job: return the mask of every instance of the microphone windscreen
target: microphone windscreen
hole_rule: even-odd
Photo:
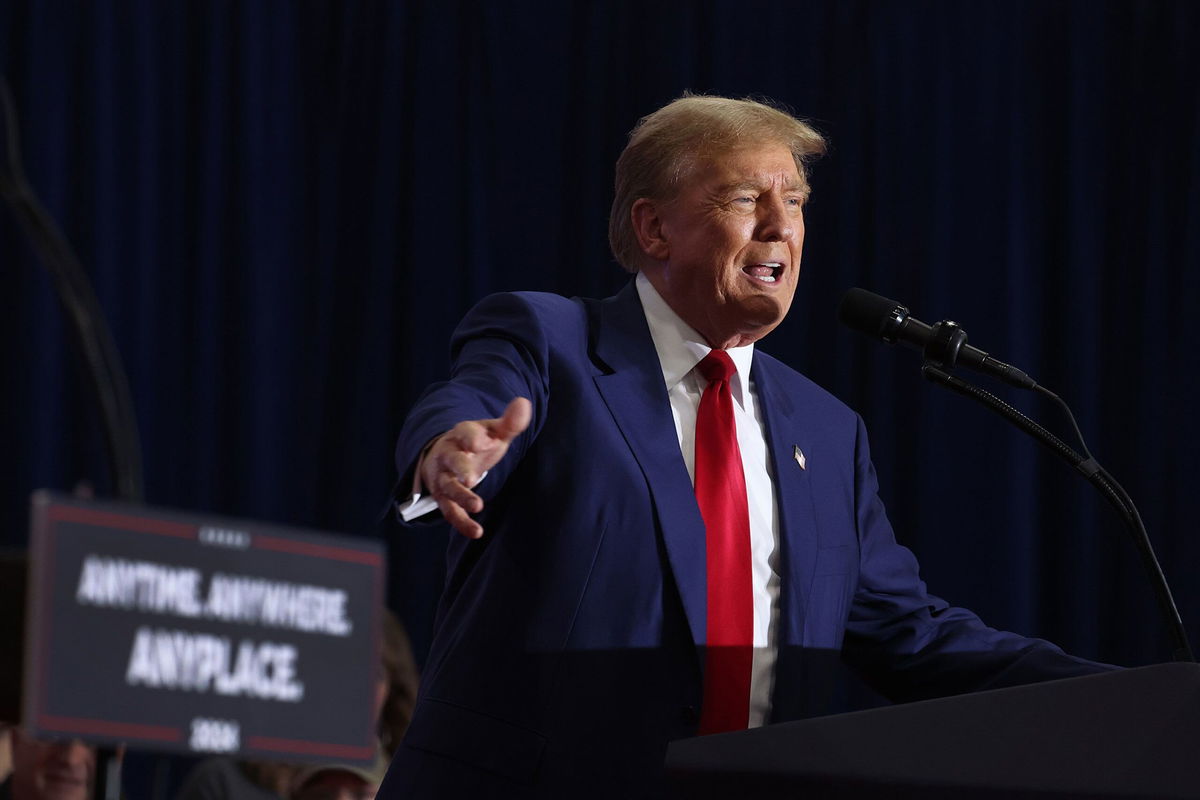
[[[838,311],[838,317],[841,322],[851,328],[874,338],[884,338],[889,332],[888,327],[895,325],[895,316],[897,309],[901,311],[902,315],[907,316],[907,310],[899,303],[858,287],[847,290],[841,301]]]

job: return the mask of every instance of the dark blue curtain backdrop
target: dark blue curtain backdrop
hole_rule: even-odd
[[[0,2],[0,65],[16,92],[28,176],[86,264],[128,367],[143,438],[149,503],[390,538],[393,599],[423,656],[439,580],[443,534],[403,535],[372,526],[395,477],[390,450],[406,410],[424,385],[445,375],[448,336],[461,315],[485,293],[518,288],[603,296],[627,280],[606,249],[612,166],[635,119],[687,90],[775,97],[828,133],[832,152],[815,166],[804,275],[790,319],[762,345],[825,385],[865,415],[887,504],[901,540],[917,551],[932,589],[1003,627],[1047,637],[1082,655],[1136,666],[1168,658],[1167,640],[1135,554],[1106,504],[1063,465],[977,406],[921,380],[917,355],[866,343],[834,322],[842,291],[858,284],[906,302],[922,320],[957,319],[977,345],[1024,368],[1070,401],[1096,455],[1137,499],[1194,639],[1200,640],[1197,425],[1200,282],[1200,5],[1190,2],[1008,1],[588,2],[63,2]],[[24,544],[29,491],[90,480],[107,492],[97,416],[82,386],[50,282],[5,210],[0,215],[3,484],[0,493],[3,544]],[[1023,409],[1059,426],[1054,410],[1036,399],[997,389]]]

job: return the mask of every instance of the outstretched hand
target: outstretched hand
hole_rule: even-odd
[[[483,510],[483,500],[470,489],[479,482],[482,475],[501,460],[513,439],[527,428],[531,420],[532,408],[529,399],[517,397],[510,402],[500,418],[461,422],[434,441],[425,454],[419,466],[421,482],[438,505],[444,518],[464,536],[475,540],[483,535],[483,528],[469,515]]]

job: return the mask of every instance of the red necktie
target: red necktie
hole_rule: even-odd
[[[726,351],[712,350],[697,367],[708,382],[701,399],[697,418],[695,444],[695,493],[706,528],[707,594],[707,639],[703,703],[699,731],[700,735],[747,728],[753,645],[753,607],[749,518],[744,474],[737,438],[730,378],[736,370]]]

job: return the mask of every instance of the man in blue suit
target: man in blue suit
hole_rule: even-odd
[[[912,554],[896,543],[879,498],[863,425],[857,414],[799,374],[753,347],[786,316],[797,284],[804,235],[805,163],[824,149],[820,135],[786,113],[756,102],[689,95],[642,119],[618,162],[610,238],[616,258],[636,277],[618,296],[598,301],[532,293],[492,295],[470,312],[453,336],[451,378],[428,389],[407,419],[396,453],[403,480],[415,494],[400,509],[412,521],[435,509],[461,533],[450,544],[445,591],[413,721],[379,797],[641,797],[660,792],[661,766],[668,740],[717,730],[766,724],[819,713],[834,658],[847,662],[892,699],[913,699],[1094,672],[1106,668],[1064,654],[1051,644],[988,628],[974,615],[927,594]],[[736,437],[734,470],[712,483],[713,425]],[[731,684],[718,656],[726,650],[745,656]],[[715,540],[714,512],[734,518],[736,532]],[[732,612],[743,638],[728,648],[722,627]],[[725,418],[706,408],[710,389],[725,398]],[[733,510],[712,511],[713,494],[730,495]],[[725,371],[717,377],[705,365],[716,360]],[[718,705],[733,713],[713,722]]]

